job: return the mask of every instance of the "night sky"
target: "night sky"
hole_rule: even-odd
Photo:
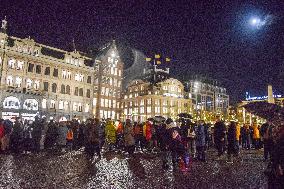
[[[229,1],[215,0],[205,1],[200,0],[194,1],[150,1],[142,0],[120,1],[105,1],[93,0],[87,1],[79,0],[75,1],[69,0],[56,1],[0,0],[0,14],[1,20],[6,15],[8,20],[10,36],[25,37],[30,36],[38,42],[67,50],[72,50],[72,39],[74,38],[78,50],[87,52],[91,49],[98,48],[114,39],[122,47],[139,49],[148,56],[159,53],[163,56],[170,56],[173,62],[166,65],[171,68],[172,74],[178,77],[187,76],[196,74],[215,79],[221,82],[223,86],[227,88],[233,102],[244,98],[245,92],[249,91],[252,95],[265,95],[267,82],[273,84],[275,93],[284,94],[284,0],[262,1]],[[269,17],[269,21],[261,28],[252,27],[249,23],[249,19],[253,16],[257,16],[262,19]]]

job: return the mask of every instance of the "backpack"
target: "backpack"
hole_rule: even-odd
[[[68,140],[73,140],[73,133],[72,129],[69,129],[67,133],[66,138]]]

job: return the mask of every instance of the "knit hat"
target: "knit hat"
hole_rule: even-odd
[[[170,118],[169,117],[166,121],[166,124],[169,124],[173,122],[174,121]]]

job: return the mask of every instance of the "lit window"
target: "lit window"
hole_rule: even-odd
[[[64,104],[64,109],[67,110],[69,109],[69,102],[65,101]]]
[[[78,103],[78,111],[81,112],[82,112],[82,104],[80,103]]]
[[[78,59],[74,59],[74,62],[75,66],[79,66],[79,60]]]
[[[34,89],[37,90],[39,89],[40,82],[37,80],[34,82]]]
[[[58,106],[59,110],[63,110],[64,106],[64,102],[63,101],[59,101],[59,105]]]
[[[50,107],[51,109],[55,109],[55,100],[50,100]]]
[[[156,114],[160,114],[160,107],[155,107],[155,112]]]
[[[108,96],[109,96],[109,88],[105,88],[105,95]]]
[[[80,75],[79,74],[75,74],[75,81],[80,81]]]
[[[114,75],[118,75],[118,69],[115,67]]]
[[[8,86],[13,86],[13,77],[11,76],[7,76],[7,81],[6,82]]]
[[[143,98],[140,102],[140,105],[143,106],[144,104],[144,100]]]
[[[73,111],[77,111],[78,106],[76,102],[74,102],[73,105]]]
[[[45,109],[46,109],[47,101],[48,100],[44,99],[42,101],[42,108]]]
[[[121,70],[118,70],[118,76],[121,76]]]
[[[167,100],[163,100],[163,105],[166,106],[167,106]]]
[[[70,79],[71,79],[71,72],[69,70],[67,73],[67,78]]]
[[[97,98],[93,98],[93,106],[95,107],[97,104]]]
[[[144,114],[144,107],[140,107],[140,114]]]
[[[159,99],[155,99],[155,105],[159,105],[160,104]]]
[[[15,84],[17,85],[15,86],[19,88],[20,87],[21,87],[22,82],[22,78],[20,77],[16,77]]]
[[[113,108],[116,108],[116,100],[113,100]]]
[[[27,79],[26,83],[26,87],[29,88],[33,87],[32,86],[33,81],[31,79]]]
[[[15,64],[16,60],[12,58],[10,59],[9,59],[8,63],[8,67],[11,68],[15,69],[13,68],[15,68]]]
[[[84,75],[80,74],[79,79],[79,81],[83,82],[84,80]]]
[[[105,99],[105,107],[109,107],[108,104],[109,104],[109,100],[107,99]]]
[[[166,86],[163,86],[163,90],[168,90],[168,86],[164,85]]]
[[[151,113],[152,112],[151,107],[152,106],[148,106],[147,109],[147,113]]]
[[[67,72],[68,71],[64,70],[62,72],[62,78],[65,79],[67,78]]]
[[[168,113],[168,109],[165,107],[163,107],[163,113]]]
[[[85,112],[89,112],[89,104],[86,104],[85,107]]]
[[[151,103],[151,99],[147,99],[147,104],[150,105]]]
[[[104,107],[104,99],[101,99],[101,107]]]
[[[17,68],[18,70],[22,70],[24,65],[24,61],[18,61],[17,64]]]

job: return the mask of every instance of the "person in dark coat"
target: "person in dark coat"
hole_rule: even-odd
[[[32,135],[34,146],[34,150],[35,152],[39,152],[40,150],[40,142],[42,137],[42,133],[43,127],[42,122],[41,122],[39,117],[37,116],[36,115],[35,120],[32,125],[33,131],[32,130]]]
[[[88,141],[87,142],[88,150],[86,151],[89,158],[90,158],[92,161],[95,151],[99,159],[101,159],[101,149],[102,135],[103,131],[101,131],[102,127],[100,126],[101,124],[99,120],[100,119],[95,118],[94,120],[92,119],[88,122],[87,127],[87,133],[86,133]]]
[[[215,117],[217,118],[216,122],[214,126],[214,139],[215,145],[218,151],[218,157],[222,156],[224,153],[225,143],[226,127],[223,121],[221,121],[220,116]]]
[[[58,135],[58,129],[55,122],[52,120],[50,120],[46,134],[44,145],[44,148],[47,149],[53,148],[57,139]]]
[[[275,126],[272,131],[273,139],[273,148],[270,159],[271,161],[268,165],[269,168],[270,166],[270,171],[266,174],[268,177],[268,189],[282,189],[284,185],[284,125],[280,125],[282,126]]]
[[[196,145],[197,155],[197,159],[205,162],[206,160],[205,153],[206,137],[206,131],[205,124],[203,120],[200,120],[197,125],[195,129],[196,139]]]
[[[21,122],[19,117],[17,117],[15,123],[14,123],[11,135],[10,140],[11,151],[15,153],[19,153],[21,148],[21,144],[23,140],[23,126]]]
[[[130,119],[126,119],[126,121],[124,129],[124,136],[125,146],[126,150],[130,156],[132,156],[135,150],[135,146],[134,131],[132,123],[131,125],[131,121]]]
[[[238,142],[236,132],[237,134],[237,128],[236,130],[237,123],[233,122],[231,122],[228,129],[227,139],[228,143],[228,149],[227,153],[228,157],[228,163],[232,163],[232,155],[237,156],[238,156]]]
[[[157,128],[157,138],[159,146],[161,151],[162,167],[164,169],[168,169],[169,167],[169,160],[170,156],[169,143],[170,138],[169,138],[167,133],[166,124],[161,122]]]
[[[31,120],[29,121],[25,121],[23,131],[23,144],[22,149],[24,153],[29,153],[34,149],[33,145],[34,145],[32,137],[32,132],[33,128],[32,126],[32,122]]]
[[[268,156],[271,157],[272,149],[273,145],[272,132],[272,128],[269,122],[265,123],[261,126],[260,132],[263,140],[264,154],[264,161],[267,161],[268,160]]]

